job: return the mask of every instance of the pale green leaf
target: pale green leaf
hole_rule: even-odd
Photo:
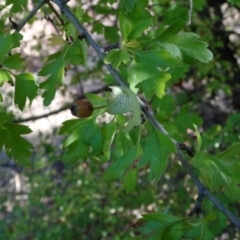
[[[125,133],[129,132],[132,128],[141,124],[141,110],[139,102],[137,97],[131,90],[126,87],[120,86],[122,87],[111,87],[112,91],[112,94],[108,95],[108,105],[107,112],[114,115],[121,114],[129,112],[132,112],[133,114],[124,130]]]
[[[5,82],[11,81],[12,79],[11,75],[10,74],[7,70],[1,69],[0,70],[0,85],[1,87],[4,83]]]

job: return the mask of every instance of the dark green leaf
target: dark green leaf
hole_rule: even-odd
[[[125,152],[123,156],[120,156],[118,160],[111,165],[105,172],[103,177],[105,181],[110,181],[122,177],[129,167],[133,161],[137,159],[138,158],[139,150],[140,146],[139,145],[135,145],[137,146],[132,147],[126,152]]]
[[[12,37],[8,32],[5,36],[0,30],[0,61],[2,61],[8,53],[10,53],[11,50],[13,45],[12,41]]]
[[[136,185],[137,187],[138,172],[137,168],[133,168],[129,170],[128,169],[124,176],[123,180],[123,184],[121,188],[123,191],[124,189],[127,194],[128,194],[135,191]]]
[[[137,0],[131,0],[133,1],[125,0],[121,0],[120,3],[121,7],[127,11],[130,12],[132,12],[134,8],[134,5],[137,4]]]
[[[122,61],[125,64],[129,62],[130,61],[130,57],[127,51],[125,50],[113,49],[115,50],[110,51],[105,57],[104,62],[107,64],[111,64],[114,66],[112,67],[118,68]]]
[[[16,31],[13,33],[12,32],[12,36],[11,34],[12,38],[13,46],[11,47],[15,48],[19,47],[22,39],[23,39],[23,35],[20,33]]]
[[[217,155],[218,158],[221,159],[230,161],[231,159],[236,157],[240,152],[240,144],[238,141],[237,143],[233,143],[229,148]]]
[[[115,27],[104,26],[104,36],[107,42],[114,43],[118,42],[119,40],[119,38],[118,29]]]
[[[28,1],[26,0],[17,0],[19,1],[11,0],[6,0],[6,1],[5,5],[7,6],[11,4],[12,4],[11,10],[13,13],[20,12],[24,9],[22,8],[27,8],[27,5]]]
[[[104,162],[103,163],[107,162],[110,158],[111,150],[111,146],[113,143],[114,138],[116,131],[116,124],[114,120],[113,120],[109,123],[104,125],[101,130],[102,132],[102,139],[103,137],[102,145],[101,149],[102,149],[99,158],[100,156],[100,161]]]
[[[181,62],[175,58],[170,55],[169,52],[162,50],[150,50],[144,52],[136,53],[136,56],[139,61],[143,63],[144,66],[151,69],[154,68],[159,67],[163,68],[180,66],[181,64]]]
[[[75,120],[71,120],[64,122],[62,127],[59,132],[59,134],[71,134],[66,140],[63,147],[67,150],[63,157],[64,162],[72,164],[76,163],[79,160],[86,160],[88,157],[97,155],[100,152],[102,144],[102,135],[100,129],[96,124],[93,119],[86,119],[84,120],[80,119]]]
[[[179,33],[185,26],[186,25],[186,21],[182,20],[183,19],[179,19],[177,20],[173,23],[165,30],[160,35],[156,37],[156,40],[165,41]]]
[[[24,59],[19,56],[21,56],[18,52],[18,54],[11,55],[8,57],[4,59],[3,64],[4,67],[12,69],[23,69],[23,68],[25,64],[24,63]]]
[[[31,131],[27,126],[15,124],[7,123],[3,123],[5,124],[0,125],[0,133],[1,137],[0,140],[0,145],[1,149],[4,145],[5,146],[6,152],[9,157],[14,159],[17,163],[25,167],[30,167],[30,163],[31,149],[33,149],[33,146],[28,141],[21,137],[21,135],[27,134],[31,133]]]
[[[168,158],[170,154],[176,151],[175,146],[172,142],[170,138],[160,133],[154,129],[151,132],[147,142],[144,148],[143,154],[139,163],[138,168],[142,167],[148,163],[150,163],[150,179],[151,179],[155,178],[156,182],[159,180],[165,171],[168,163]]]
[[[221,187],[227,187],[227,188],[231,187],[232,182],[231,179],[232,175],[229,171],[215,156],[202,152],[197,152],[194,158],[194,167],[195,167],[200,171],[201,177],[206,185],[212,190],[215,191],[219,191]]]
[[[44,76],[51,75],[45,81],[40,84],[40,88],[45,89],[45,91],[43,94],[44,101],[44,105],[47,106],[51,103],[54,98],[57,88],[58,88],[62,85],[62,81],[64,76],[64,68],[65,66],[63,57],[61,57],[57,59],[48,64],[42,68],[38,75],[40,76]]]
[[[33,75],[29,73],[23,73],[19,75],[16,75],[15,89],[14,102],[18,106],[21,111],[24,109],[26,102],[27,98],[30,100],[30,106],[33,100],[37,95],[38,90],[38,86],[36,85],[35,80]]]
[[[194,125],[201,126],[202,124],[202,119],[195,113],[189,113],[188,109],[187,107],[183,107],[177,115],[175,116],[174,121],[180,132],[185,132],[187,128],[189,128],[193,130],[195,130]]]
[[[140,8],[137,4],[137,8],[131,13],[123,12],[125,11],[120,11],[119,16],[119,21],[120,29],[124,43],[128,42],[141,36],[146,29],[151,25],[152,21],[151,15],[150,14],[146,9],[142,8]]]

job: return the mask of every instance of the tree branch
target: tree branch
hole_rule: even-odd
[[[20,123],[24,122],[35,121],[39,119],[45,118],[55,114],[57,114],[65,110],[69,109],[69,108],[68,104],[67,106],[63,106],[56,110],[50,112],[46,114],[43,114],[38,116],[34,116],[26,118],[18,119],[12,121],[15,123]],[[108,87],[107,86],[103,86],[105,87],[88,92],[89,93],[95,94],[108,89]],[[77,97],[80,99],[84,97],[84,94],[81,95]]]
[[[20,31],[24,26],[36,13],[47,1],[48,0],[40,0],[39,2],[32,10],[27,16],[25,19],[24,19],[19,23],[17,28],[16,29],[17,32],[21,32]]]
[[[194,172],[184,156],[181,152],[177,143],[177,141],[170,137],[169,133],[165,130],[163,126],[156,120],[153,114],[139,98],[140,104],[143,108],[146,115],[150,123],[154,126],[161,132],[171,138],[177,149],[177,156],[186,171],[190,176],[192,180],[198,188],[199,194],[203,194],[210,199],[215,206],[226,215],[229,219],[236,227],[240,229],[240,220],[234,215],[225,208],[218,200],[201,182],[197,176]],[[102,61],[104,58],[104,53],[102,49],[93,39],[86,29],[82,26],[78,20],[65,4],[65,1],[61,0],[51,0],[56,4],[57,4],[61,11],[76,28],[80,34],[84,34],[85,37],[89,43],[93,48],[99,56]],[[110,65],[105,65],[109,71],[115,79],[118,84],[123,86],[127,86],[127,85],[115,69]]]

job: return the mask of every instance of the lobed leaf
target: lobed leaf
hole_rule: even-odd
[[[4,146],[6,151],[6,152],[9,157],[14,159],[17,163],[25,167],[30,167],[30,162],[31,150],[34,148],[33,145],[26,140],[20,135],[23,135],[28,134],[32,132],[27,126],[17,124],[7,123],[2,123],[4,124],[0,124],[0,136],[1,134],[0,143],[0,149],[1,151]]]
[[[132,112],[133,114],[124,130],[125,133],[129,132],[132,128],[141,124],[141,110],[139,102],[137,97],[131,90],[126,87],[120,86],[122,87],[111,87],[112,91],[112,93],[108,95],[107,96],[107,100],[108,104],[107,112],[114,115],[121,114],[129,112]]]
[[[43,92],[44,104],[46,106],[50,105],[50,104],[54,98],[57,88],[61,86],[64,75],[64,69],[65,65],[64,61],[63,56],[51,62],[42,68],[40,72],[37,74],[40,76],[45,76],[49,75],[49,77],[45,81],[40,84],[40,88],[45,89],[44,94]]]
[[[89,157],[97,155],[101,151],[102,141],[102,134],[100,129],[93,119],[79,119],[75,120],[75,119],[64,122],[58,134],[70,134],[64,143],[64,148],[66,151],[63,157],[64,162],[71,164],[75,164],[78,160],[85,160]]]
[[[154,93],[157,97],[162,98],[164,94],[165,96],[165,84],[171,77],[172,76],[168,73],[162,73],[158,75],[158,76],[147,79],[137,84],[137,88],[138,87],[143,91],[148,99],[154,96]]]
[[[33,100],[37,95],[38,91],[38,87],[35,82],[35,80],[32,74],[28,73],[23,73],[15,76],[16,80],[15,83],[15,87],[14,102],[22,112],[24,108],[26,103],[27,98],[30,100],[30,106]]]
[[[176,151],[175,146],[172,142],[170,138],[157,131],[153,129],[150,134],[146,143],[144,147],[143,155],[142,156],[139,163],[138,168],[141,168],[148,163],[150,163],[150,175],[149,173],[150,179],[156,178],[155,179],[156,183],[161,177],[165,171],[168,163],[168,158],[170,154]]]
[[[108,167],[104,173],[103,178],[105,181],[109,181],[117,179],[123,176],[126,171],[130,166],[132,162],[138,158],[139,150],[140,146],[137,144],[124,153],[124,155],[120,156],[116,162],[114,162],[109,168]]]
[[[187,33],[183,33],[170,37],[168,37],[166,41],[160,41],[158,42],[158,46],[163,50],[167,51],[172,57],[181,59],[182,60],[186,63],[191,64],[195,62],[197,60],[204,63],[207,63],[213,59],[213,55],[211,51],[207,49],[208,45],[207,43],[199,40],[199,36],[198,35],[194,33],[189,32]]]

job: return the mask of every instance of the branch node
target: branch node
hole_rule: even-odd
[[[79,34],[77,37],[79,40],[82,40],[86,38],[86,34],[84,33]]]
[[[120,48],[120,46],[119,41],[118,43],[104,47],[103,46],[103,51],[106,52],[108,52],[114,49],[116,49]]]
[[[9,21],[11,22],[12,26],[11,28],[15,30],[17,30],[19,26],[18,24],[11,19],[11,17],[9,17]]]
[[[190,216],[188,217],[194,216],[192,215],[196,214],[198,218],[202,212],[202,208],[201,207],[204,197],[204,193],[203,193],[199,191],[198,198],[197,196],[196,202],[193,208],[188,215]]]
[[[186,151],[187,155],[191,157],[194,157],[196,151],[195,150],[193,146],[189,146],[183,143],[179,142],[177,144],[180,150],[182,150]]]

